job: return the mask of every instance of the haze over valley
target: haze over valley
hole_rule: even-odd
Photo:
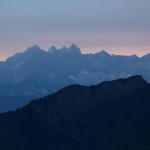
[[[103,50],[97,53],[93,54],[82,54],[80,48],[73,44],[69,47],[63,47],[59,49],[53,46],[47,51],[43,50],[37,45],[29,48],[23,52],[18,53],[8,58],[4,61],[0,63],[0,111],[6,111],[20,107],[26,104],[31,100],[37,98],[45,96],[51,93],[55,92],[64,87],[72,84],[89,85],[94,85],[99,83],[103,81],[108,81],[120,78],[126,78],[130,76],[137,75],[142,75],[146,81],[150,82],[150,54],[147,54],[141,57],[134,55],[129,56],[113,55],[108,54],[107,52]]]

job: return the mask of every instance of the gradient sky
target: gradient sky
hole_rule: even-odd
[[[72,43],[77,44],[81,49],[83,53],[93,53],[100,50],[105,49],[110,53],[121,54],[135,54],[142,55],[150,52],[150,21],[149,17],[150,11],[150,0],[0,0],[0,60],[4,59],[9,56],[17,52],[22,51],[35,44],[46,50],[51,46],[54,45],[58,48],[62,46],[68,46]]]

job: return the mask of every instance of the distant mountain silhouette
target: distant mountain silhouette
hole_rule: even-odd
[[[150,85],[140,76],[134,76],[126,79],[120,79],[113,81],[104,82],[100,84],[90,87],[78,85],[72,85],[64,88],[53,94],[32,102],[26,106],[14,112],[4,113],[0,115],[0,149],[5,150],[101,150],[99,149],[108,150],[150,150],[150,141],[149,137],[150,133]]]
[[[46,95],[55,92],[64,87],[73,84],[91,85],[101,83],[99,82],[114,80],[120,78],[124,78],[135,75],[143,75],[144,79],[150,82],[150,63],[149,54],[144,56],[140,58],[135,55],[128,56],[112,55],[109,54],[104,50],[95,54],[81,54],[80,48],[79,48],[73,43],[69,48],[65,47],[58,49],[53,46],[47,51],[42,50],[39,46],[35,45],[36,46],[31,47],[24,52],[18,53],[11,57],[10,57],[5,61],[0,63],[0,105],[2,106],[1,101],[4,101],[4,97],[12,97],[12,101],[14,100],[13,96],[18,97],[31,97],[31,99],[45,96]],[[10,108],[14,109],[18,107],[17,103],[12,107],[8,101],[8,109],[2,109],[0,108],[0,112],[10,110]],[[19,106],[22,106],[26,103],[23,102],[22,105],[20,102]]]

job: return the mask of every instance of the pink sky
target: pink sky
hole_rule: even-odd
[[[129,55],[136,54],[140,56],[145,54],[150,53],[150,21],[149,17],[150,11],[150,0],[123,0],[125,1],[117,0],[96,0],[92,1],[82,0],[62,0],[64,1],[58,0],[47,0],[43,1],[39,0],[26,0],[22,1],[18,0],[0,0],[0,60],[3,60],[12,55],[18,52],[21,52],[34,45],[39,45],[41,48],[46,50],[53,45],[59,48],[63,46],[68,46],[73,43],[80,47],[83,53],[94,53],[102,50],[103,49],[107,51],[112,54]]]
[[[146,54],[150,53],[150,48],[147,47],[143,48],[132,48],[134,47],[128,48],[124,48],[118,47],[114,48],[113,46],[113,48],[107,47],[86,47],[78,45],[76,46],[80,47],[82,53],[86,54],[89,53],[94,53],[102,51],[100,50],[104,50],[106,51],[110,54],[121,55],[131,55],[135,54],[140,57]],[[13,49],[13,48],[6,53],[5,52],[1,53],[0,58],[0,60],[7,60],[5,59],[13,55],[17,52],[21,52],[25,51],[28,47],[24,46],[16,46],[16,49]],[[41,46],[39,45],[41,48],[42,49],[47,51],[50,48],[47,46]],[[57,48],[62,48],[60,47],[65,46],[63,45],[61,46],[57,46]],[[71,45],[64,45],[66,46],[70,46]],[[31,43],[31,45],[29,47],[33,45]],[[52,46],[51,44],[50,46]]]

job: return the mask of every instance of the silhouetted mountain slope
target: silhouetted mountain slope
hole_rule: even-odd
[[[150,85],[140,76],[134,76],[132,77],[108,82],[104,82],[95,86],[90,87],[77,85],[72,85],[62,89],[58,92],[41,99],[32,102],[26,106],[14,112],[4,113],[0,115],[0,149],[15,150],[88,150],[101,150],[99,149],[108,150],[150,150],[150,141],[149,137],[150,133]]]
[[[30,101],[31,103],[31,100],[35,99],[35,97],[25,96],[26,95],[22,96],[18,95],[19,96],[1,96],[0,99],[0,112],[8,112],[8,110],[14,110],[12,109],[16,110],[16,108],[22,108],[20,107],[27,105]]]

